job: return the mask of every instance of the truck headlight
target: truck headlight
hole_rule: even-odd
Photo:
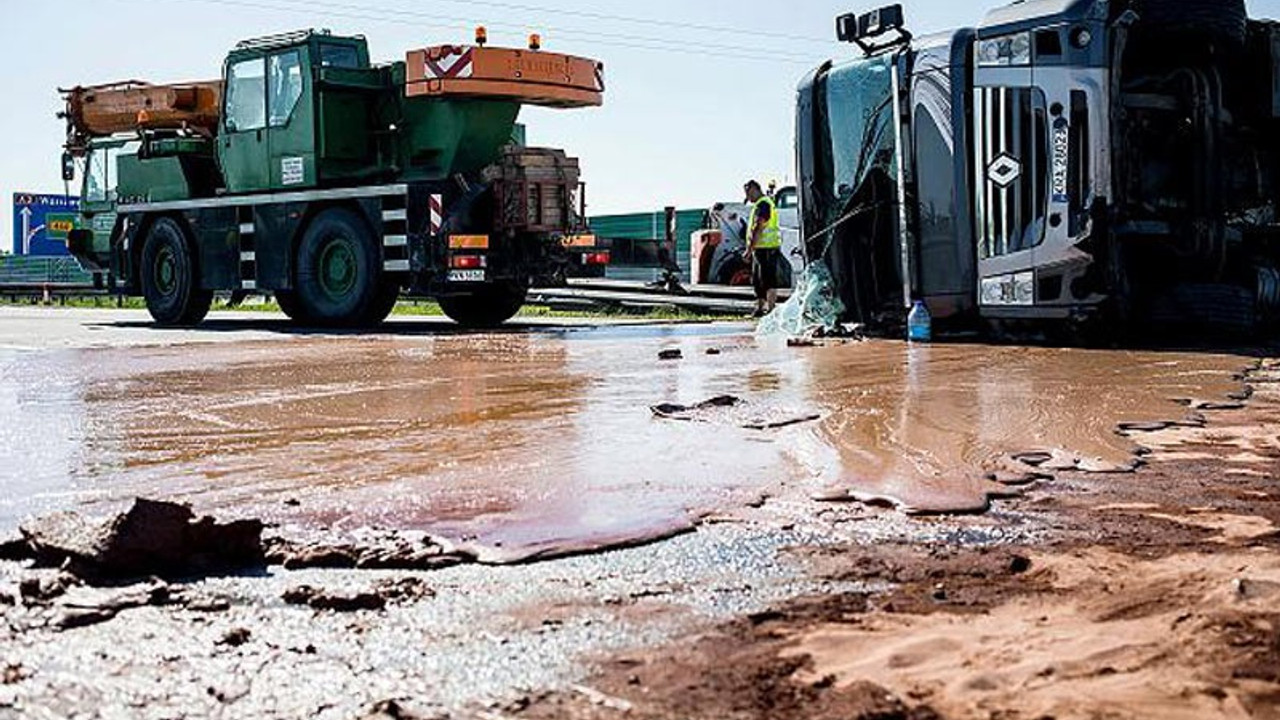
[[[1025,66],[1031,64],[1031,38],[1030,33],[1018,33],[979,41],[977,53],[979,66]]]

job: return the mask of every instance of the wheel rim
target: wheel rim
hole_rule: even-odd
[[[321,290],[331,299],[341,299],[350,294],[357,283],[358,265],[355,250],[350,241],[345,238],[334,238],[325,244],[318,257],[318,279]]]
[[[157,253],[153,271],[156,288],[162,295],[169,296],[176,292],[178,281],[177,259],[172,249],[165,246]]]

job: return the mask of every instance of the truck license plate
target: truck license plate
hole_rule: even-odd
[[[457,283],[481,283],[486,281],[486,272],[483,270],[451,270],[448,275],[448,282]]]
[[[1070,202],[1069,192],[1070,154],[1071,149],[1070,130],[1068,123],[1064,120],[1059,120],[1055,125],[1053,137],[1052,176],[1052,188],[1053,202],[1063,204]]]

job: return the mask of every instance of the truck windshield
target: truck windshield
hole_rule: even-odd
[[[891,57],[876,57],[832,69],[818,89],[815,105],[818,134],[814,172],[815,200],[819,206],[816,218],[829,228],[854,210],[854,200],[873,171],[883,171],[892,179],[896,172],[895,136],[893,127]]]

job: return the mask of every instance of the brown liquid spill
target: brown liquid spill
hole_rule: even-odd
[[[949,345],[915,346],[876,343],[851,346],[814,356],[813,382],[830,414],[812,439],[817,448],[834,448],[839,485],[855,497],[885,499],[915,512],[971,511],[985,509],[989,497],[1010,491],[993,479],[1068,468],[1097,472],[1127,472],[1137,465],[1135,442],[1117,432],[1121,424],[1159,421],[1184,422],[1192,416],[1184,401],[1223,398],[1242,387],[1235,377],[1250,361],[1228,355]],[[1033,466],[1015,460],[1023,454],[1041,454]]]
[[[0,354],[0,408],[8,419],[0,435],[0,527],[12,527],[23,514],[70,505],[101,507],[138,495],[189,501],[200,511],[342,530],[367,526],[418,529],[495,548],[505,557],[579,549],[661,535],[687,524],[691,517],[781,482],[817,478],[863,497],[888,497],[914,510],[963,510],[983,507],[994,484],[983,478],[1009,453],[1049,449],[1103,468],[1131,464],[1134,444],[1114,432],[1120,421],[1179,420],[1188,411],[1172,398],[1224,398],[1245,360],[1224,355],[1079,351],[876,343],[798,350],[693,329],[403,338],[292,339],[239,345]],[[821,421],[774,431],[746,430],[733,419],[679,422],[653,418],[649,406],[666,402],[694,403],[719,395],[738,395],[765,412],[819,411]],[[682,362],[658,362],[657,352],[673,346],[685,350]]]

